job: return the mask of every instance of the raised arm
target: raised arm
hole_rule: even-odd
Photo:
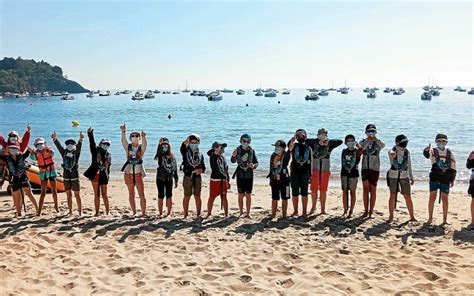
[[[76,145],[76,152],[77,158],[79,158],[81,153],[83,140],[84,138],[84,136],[82,132],[80,132],[79,139]]]
[[[126,138],[126,125],[124,124],[120,126],[121,132],[121,140],[123,147],[126,150],[124,151],[128,151],[128,142]]]
[[[97,150],[96,149],[96,145],[93,133],[93,129],[90,127],[87,131],[89,142],[90,151],[92,155],[93,158],[96,157]]]
[[[22,138],[22,143],[21,141],[20,148],[21,152],[25,151],[26,150],[29,143],[31,132],[31,124],[30,126],[28,123],[27,128]]]
[[[147,148],[147,142],[146,133],[143,131],[141,131],[142,145],[142,157],[145,153]]]
[[[53,142],[61,155],[64,155],[65,150],[61,143],[60,142],[57,138],[56,132],[53,132],[51,136],[51,137],[53,141]]]

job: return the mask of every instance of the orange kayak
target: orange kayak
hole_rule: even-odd
[[[41,182],[39,176],[39,169],[36,165],[31,165],[26,172],[26,174],[30,182],[30,183],[35,184],[39,186],[41,186]],[[57,192],[63,192],[65,191],[64,182],[63,178],[59,176],[56,179],[56,186]],[[51,189],[51,186],[49,180],[48,183],[48,189]]]

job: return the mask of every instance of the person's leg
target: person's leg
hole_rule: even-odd
[[[21,211],[21,195],[20,190],[22,189],[20,189],[12,192],[12,196],[14,201],[14,206],[16,211],[16,215],[17,217],[21,217],[22,216]]]
[[[343,216],[345,216],[347,214],[348,210],[348,202],[347,204],[348,199],[347,198],[348,192],[347,190],[343,190],[342,193],[342,200],[344,212],[343,211]]]
[[[49,182],[51,186],[51,190],[54,203],[54,207],[57,213],[59,212],[58,202],[57,189],[56,185],[56,181],[55,179],[51,179]]]
[[[107,215],[109,215],[109,207],[108,190],[108,185],[106,184],[107,185],[102,185],[100,186],[100,190],[102,194],[102,196],[104,203],[106,214]]]
[[[96,182],[92,181],[91,183],[93,188],[94,194],[94,202],[95,212],[95,216],[97,216],[99,215],[100,201],[100,197],[99,186],[98,182]]]
[[[165,193],[166,199],[167,212],[165,216],[165,217],[169,216],[171,214],[172,208],[172,196],[173,184],[173,180],[169,180],[165,185],[165,189],[166,195]]]
[[[214,201],[216,197],[214,197],[210,195],[208,199],[207,208],[207,214],[205,218],[207,219],[208,218],[212,215],[212,209]]]
[[[369,214],[369,218],[372,218],[374,207],[375,207],[376,199],[377,185],[375,184],[369,184],[370,192],[370,196],[369,200],[370,204]]]
[[[38,214],[38,211],[39,209],[36,201],[30,187],[24,187],[23,189],[24,195],[28,196],[32,204],[34,205],[36,213]]]
[[[427,223],[430,224],[432,223],[433,217],[434,205],[436,200],[437,190],[433,191],[430,191],[428,207],[428,215],[429,215]]]
[[[279,189],[280,183],[280,181],[271,179],[273,180],[270,181],[271,195],[272,199],[271,210],[271,217],[272,219],[276,217],[276,214],[278,205],[278,201],[280,193],[280,187]]]
[[[448,197],[449,195],[448,193],[442,192],[441,195],[442,202],[443,216],[443,224],[447,224],[448,209],[449,205]]]
[[[226,192],[224,193],[223,193],[221,197],[222,199],[222,204],[224,209],[224,213],[225,217],[228,217],[228,207],[227,192]]]
[[[301,187],[302,205],[302,216],[306,217],[307,215],[308,195],[308,189],[309,177],[310,179],[309,173],[302,176],[300,181]]]
[[[156,179],[156,184],[158,192],[158,210],[159,216],[162,216],[163,212],[163,204],[165,196],[165,185],[164,181]]]
[[[185,220],[188,216],[189,208],[190,199],[190,196],[184,196],[183,200],[183,204],[184,218]]]
[[[143,178],[141,174],[139,174],[137,180],[136,186],[139,196],[140,200],[140,204],[142,215],[143,217],[147,217],[146,212],[146,199],[144,189],[144,185]]]
[[[312,205],[311,207],[310,214],[312,214],[316,211],[317,207],[318,192],[319,184],[319,171],[316,171],[316,170],[312,172],[310,190],[311,188],[311,201]]]
[[[395,201],[395,193],[390,193],[388,208],[389,206],[389,218],[387,222],[392,222],[394,217]]]
[[[249,218],[250,218],[251,202],[251,193],[247,192],[245,193],[246,199],[246,214],[245,216]]]
[[[239,192],[238,195],[238,203],[240,215],[241,217],[243,214],[243,203],[244,193]]]
[[[68,215],[71,215],[72,213],[72,191],[70,190],[66,190],[67,201],[68,207]]]
[[[296,216],[294,217],[298,216],[298,196],[292,196],[293,210],[294,208],[294,210],[291,216]]]
[[[288,203],[288,199],[283,199],[282,202],[282,216],[283,218],[287,218],[287,213]]]
[[[166,214],[164,217],[166,217],[170,215],[172,211],[172,204],[173,206],[172,198],[170,197],[168,198],[166,198],[167,213]]]
[[[364,180],[363,183],[363,197],[364,213],[362,217],[364,218],[368,216],[369,210],[369,197],[370,185],[368,181],[369,180]]]
[[[304,196],[302,196],[302,216],[307,216],[307,212],[308,196],[306,195]]]
[[[135,193],[135,192],[133,184],[126,184],[128,190],[129,202],[132,211],[132,215],[135,215],[136,213]]]
[[[47,187],[47,180],[41,180],[41,191],[39,201],[39,215],[41,215],[43,209],[44,201],[46,193]]]
[[[351,199],[350,203],[349,215],[348,213],[347,218],[351,218],[352,216],[356,201],[356,189],[351,189],[350,192]]]
[[[80,191],[78,190],[76,191],[74,191],[74,193],[76,201],[78,208],[79,216],[82,216],[82,204],[80,195]]]
[[[474,197],[472,198],[471,199],[471,225],[474,226]]]
[[[325,207],[326,203],[326,199],[328,187],[329,178],[330,176],[330,172],[321,172],[321,177],[320,179],[321,181],[319,185],[320,191],[320,200],[321,210],[321,214],[326,214]]]
[[[271,217],[272,219],[276,217],[276,215],[278,204],[278,200],[272,199]]]
[[[201,216],[201,211],[202,203],[201,196],[194,195],[196,208],[196,218],[200,218]]]
[[[414,214],[414,209],[412,200],[411,195],[404,195],[404,197],[406,204],[410,217],[410,221],[417,221]]]

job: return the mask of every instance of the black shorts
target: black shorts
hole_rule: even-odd
[[[10,179],[10,183],[12,191],[16,191],[21,189],[22,188],[30,188],[31,186],[29,180],[25,174],[24,174],[20,176],[13,176],[11,180]]]
[[[468,193],[473,199],[474,197],[474,180],[470,180],[469,184]]]
[[[167,180],[156,179],[156,183],[158,191],[158,198],[160,199],[164,199],[166,195],[166,197],[167,199],[172,197],[173,179]]]
[[[237,178],[237,181],[238,193],[252,193],[253,185],[253,178]]]
[[[272,195],[272,200],[280,200],[280,197],[282,200],[286,200],[290,199],[290,184],[289,180],[285,180],[281,181],[282,180],[277,180],[271,179],[270,182],[271,189]]]
[[[377,186],[378,180],[380,175],[380,171],[373,170],[367,169],[363,169],[362,172],[362,181],[368,181],[370,185]]]

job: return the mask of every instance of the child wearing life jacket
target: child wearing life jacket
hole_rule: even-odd
[[[77,142],[73,139],[69,139],[65,141],[65,149],[62,145],[58,139],[56,132],[53,132],[51,137],[54,143],[62,157],[63,161],[62,168],[63,166],[63,173],[64,185],[66,193],[69,213],[69,215],[72,215],[72,192],[74,192],[79,214],[81,217],[82,213],[82,209],[80,193],[79,166],[79,160],[81,152],[82,144],[84,136],[83,137],[82,131],[79,136],[79,140]]]
[[[94,196],[95,216],[99,216],[100,201],[101,193],[105,209],[105,214],[109,215],[109,202],[107,193],[112,157],[111,153],[108,151],[112,142],[108,138],[103,138],[97,146],[93,134],[93,129],[90,127],[87,132],[90,146],[91,158],[91,164],[88,169],[84,172],[84,176],[90,180],[94,191]]]
[[[183,201],[184,219],[188,217],[189,204],[191,196],[194,195],[196,207],[196,214],[198,219],[201,218],[201,208],[202,202],[201,197],[202,179],[201,174],[205,172],[204,156],[199,152],[200,137],[196,134],[191,134],[183,141],[180,150],[182,157],[182,162],[181,169],[184,173],[183,182],[184,197]]]
[[[3,147],[3,146],[0,145],[0,189],[2,189],[4,183],[8,178],[8,172],[7,165],[4,159],[5,151]]]
[[[471,223],[470,228],[474,230],[474,151],[471,151],[471,152],[467,160],[466,165],[467,169],[470,169],[470,179],[469,184],[468,193],[471,197]]]
[[[390,191],[389,208],[389,217],[388,222],[392,222],[394,215],[394,210],[396,206],[396,195],[399,191],[404,197],[410,217],[410,221],[418,221],[415,219],[413,205],[411,197],[411,187],[414,183],[414,181],[411,164],[411,155],[407,148],[408,138],[404,135],[398,135],[395,139],[395,145],[388,153],[391,166],[387,174],[387,180]]]
[[[307,216],[308,190],[308,186],[310,177],[311,165],[311,161],[312,149],[306,144],[307,136],[305,129],[298,129],[295,134],[291,139],[289,143],[289,151],[291,155],[290,173],[290,180],[292,192],[292,198],[294,211],[292,216],[298,216],[298,196],[302,195],[302,215]]]
[[[346,136],[344,141],[347,148],[342,149],[341,158],[341,185],[343,193],[342,200],[343,198],[343,205],[344,211],[343,216],[346,216],[346,218],[351,218],[353,213],[354,208],[356,201],[356,192],[359,175],[358,165],[359,165],[363,151],[362,147],[356,142],[354,135],[350,134]],[[349,191],[351,199],[349,203]]]
[[[155,159],[158,163],[156,178],[156,183],[158,191],[158,204],[159,216],[162,216],[163,210],[163,201],[166,195],[166,201],[167,213],[165,217],[169,216],[171,212],[173,203],[172,201],[173,179],[174,181],[174,188],[177,188],[179,180],[177,170],[177,162],[174,154],[171,150],[171,146],[167,138],[160,138],[156,153],[154,160]]]
[[[253,189],[254,170],[258,167],[258,160],[254,149],[250,146],[251,140],[251,136],[248,134],[243,134],[240,138],[240,144],[233,152],[231,159],[231,163],[237,163],[237,167],[233,176],[233,179],[236,175],[237,179],[238,200],[240,215],[245,218],[250,218],[251,200],[251,196]],[[246,198],[246,214],[243,216],[243,201],[244,195]]]
[[[20,152],[23,153],[27,148],[29,143],[31,132],[31,125],[27,125],[27,128],[22,138],[20,139],[18,132],[14,131],[10,131],[6,140],[4,138],[1,134],[0,137],[0,144],[5,152],[6,153],[8,153],[8,146],[11,144],[15,143],[20,145]]]
[[[39,178],[41,182],[41,192],[39,200],[39,209],[38,214],[41,215],[42,210],[47,189],[48,181],[50,185],[54,203],[54,207],[57,213],[59,213],[59,210],[57,197],[56,182],[57,172],[55,167],[54,156],[54,152],[51,147],[47,146],[44,138],[40,137],[34,140],[34,148],[28,148],[33,155],[37,162],[39,170]]]
[[[0,158],[5,162],[8,167],[9,175],[9,180],[12,192],[12,194],[17,217],[21,216],[21,209],[23,198],[23,194],[27,195],[35,208],[36,213],[39,215],[39,211],[38,206],[34,197],[31,190],[31,186],[25,171],[28,169],[28,164],[26,161],[30,154],[30,151],[28,151],[21,153],[21,148],[19,143],[11,141],[8,147],[8,154],[0,156]]]
[[[365,129],[365,134],[368,136],[360,142],[360,145],[363,149],[362,170],[364,215],[362,217],[372,218],[373,210],[375,206],[376,198],[377,185],[380,173],[380,152],[385,146],[384,142],[376,137],[377,131],[375,124],[368,124]]]
[[[132,216],[136,214],[135,194],[135,188],[136,186],[140,199],[141,212],[143,217],[147,217],[146,212],[146,201],[144,189],[144,183],[143,178],[146,176],[143,164],[143,158],[146,151],[147,145],[146,133],[144,131],[138,132],[131,132],[129,136],[131,143],[128,143],[126,136],[126,125],[124,124],[120,127],[122,132],[121,141],[126,153],[127,160],[123,166],[121,171],[124,172],[124,179],[128,189],[129,195],[129,200],[132,212]]]
[[[290,199],[290,177],[288,167],[291,158],[290,152],[286,150],[286,143],[282,140],[278,140],[271,146],[275,147],[270,159],[270,168],[269,173],[266,177],[270,179],[270,183],[272,198],[271,218],[275,219],[278,206],[278,201],[282,199],[282,217],[286,219],[287,215],[288,200]]]
[[[212,209],[214,201],[219,195],[221,198],[221,204],[224,210],[225,217],[229,216],[228,215],[228,209],[227,192],[230,187],[229,179],[228,166],[226,160],[224,156],[224,151],[228,144],[224,143],[214,142],[211,149],[207,153],[210,159],[211,173],[210,180],[209,197],[207,207],[207,214],[206,219],[212,215]]]
[[[320,194],[321,214],[325,214],[326,193],[327,193],[330,174],[330,155],[333,149],[341,145],[343,141],[338,139],[329,139],[327,130],[323,128],[318,130],[317,139],[307,139],[306,143],[312,148],[312,164],[311,189],[312,205],[310,214],[315,213],[318,196],[318,190]]]
[[[428,210],[429,208],[429,217],[427,223],[431,224],[432,222],[434,206],[436,200],[438,189],[440,192],[440,198],[443,204],[443,224],[447,224],[448,206],[448,201],[449,189],[453,186],[456,175],[456,162],[452,151],[448,148],[446,148],[448,141],[447,135],[440,133],[436,135],[435,141],[437,147],[432,147],[431,143],[424,149],[423,154],[426,158],[430,159],[432,166],[429,176],[429,188],[430,192]]]

